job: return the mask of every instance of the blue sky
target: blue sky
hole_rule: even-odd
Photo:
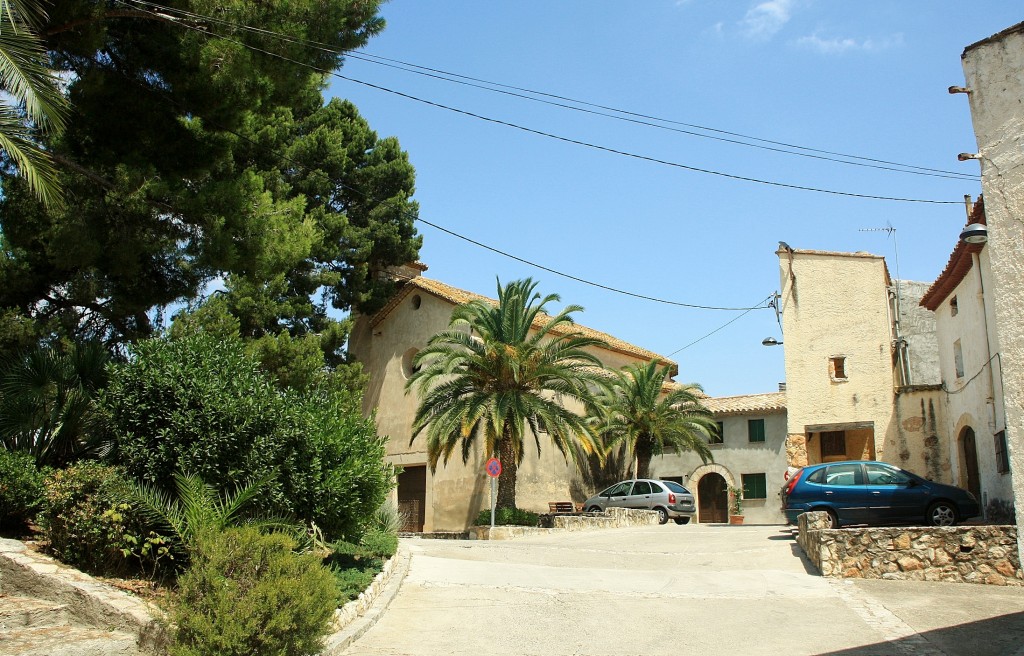
[[[349,57],[340,74],[439,104],[595,146],[588,147],[467,116],[353,82],[334,79],[328,94],[353,100],[380,136],[397,136],[416,168],[421,218],[499,250],[587,281],[677,303],[727,307],[754,307],[779,288],[778,241],[800,248],[885,254],[895,278],[894,241],[888,233],[862,231],[892,225],[898,242],[900,278],[931,281],[942,271],[966,218],[962,197],[980,193],[978,180],[916,175],[786,154],[685,134],[678,130],[735,138],[680,125],[687,124],[815,149],[960,173],[978,174],[977,162],[957,162],[956,154],[976,150],[966,97],[947,93],[947,86],[964,84],[960,58],[963,48],[1024,19],[1013,2],[772,0],[767,2],[704,0],[533,0],[480,2],[467,0],[392,0],[381,9],[389,27],[362,52],[426,67],[668,120],[656,127],[575,111],[432,78]],[[675,359],[680,365],[679,381],[700,383],[712,395],[772,392],[784,378],[782,349],[760,346],[765,336],[781,336],[772,310],[726,311],[693,309],[617,294],[523,264],[420,223],[427,276],[493,298],[496,282],[531,276],[540,281],[540,290],[585,307],[577,321]],[[792,185],[868,195],[957,202],[947,204],[875,200],[753,183],[690,170],[683,166]]]

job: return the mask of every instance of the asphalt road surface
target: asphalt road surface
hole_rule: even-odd
[[[396,598],[377,623],[344,654],[380,656],[431,655],[623,656],[661,654],[798,656],[804,654],[847,656],[1024,656],[1024,589],[980,585],[891,581],[846,581],[821,578],[805,558],[788,529],[778,526],[670,525],[556,534],[510,541],[403,540],[413,553],[409,571]]]

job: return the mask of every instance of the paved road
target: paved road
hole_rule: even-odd
[[[1024,656],[1024,590],[975,585],[877,581],[834,581],[816,575],[789,533],[777,526],[672,525],[560,534],[503,542],[407,540],[413,555],[410,569],[399,593],[378,623],[344,653],[371,656],[437,655],[622,656],[648,654],[750,655],[921,656]]]

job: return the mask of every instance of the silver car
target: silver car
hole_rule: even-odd
[[[654,510],[659,513],[659,523],[664,524],[671,518],[678,524],[687,524],[696,513],[693,495],[680,484],[672,481],[644,479],[638,479],[619,482],[585,501],[583,507],[586,512],[600,512],[609,507],[615,507]]]

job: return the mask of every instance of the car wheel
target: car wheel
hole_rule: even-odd
[[[655,509],[659,515],[659,524],[663,525],[667,523],[669,519],[668,511],[664,508],[659,507]]]
[[[949,502],[941,501],[933,504],[929,507],[926,518],[929,525],[936,526],[953,526],[957,521],[957,513],[955,507]]]
[[[674,519],[674,520],[677,525],[684,525],[689,523],[690,519],[689,517],[678,517]]]
[[[828,517],[828,529],[839,529],[839,522],[838,517],[835,511],[830,509],[821,509],[826,513]]]
[[[596,513],[603,512],[602,508],[598,506],[594,505],[587,509],[587,512]]]

